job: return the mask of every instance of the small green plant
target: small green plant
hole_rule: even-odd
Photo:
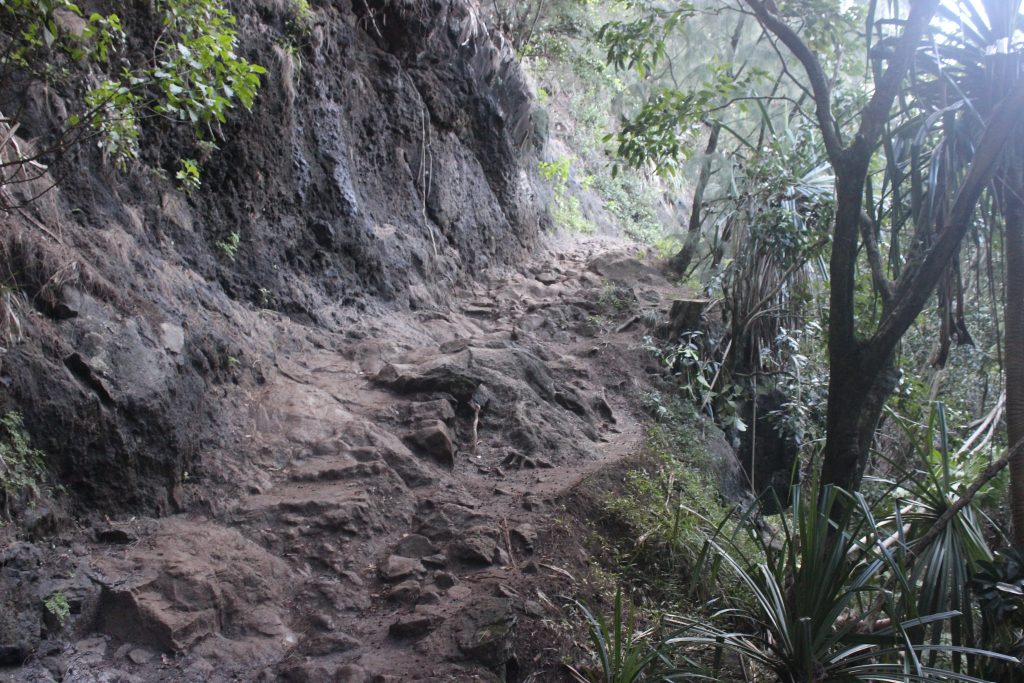
[[[286,28],[290,33],[305,37],[312,31],[314,23],[314,16],[308,0],[289,0],[288,8],[289,16],[286,22]]]
[[[236,257],[237,251],[240,244],[240,233],[233,231],[223,240],[216,243],[216,247],[228,258],[233,261]]]
[[[581,668],[567,667],[577,683],[640,683],[644,681],[674,680],[668,677],[684,673],[674,670],[672,662],[662,651],[663,644],[656,641],[656,628],[637,631],[634,611],[624,607],[622,592],[617,590],[611,619],[607,620],[599,614],[595,614],[580,602],[573,601],[587,623],[590,638],[598,666]]]
[[[0,510],[9,518],[11,502],[15,499],[26,495],[31,499],[38,498],[41,494],[41,487],[46,473],[43,453],[30,446],[29,438],[23,427],[23,418],[19,412],[11,411],[0,418]]]
[[[598,300],[598,304],[603,308],[620,314],[630,312],[636,305],[636,298],[631,289],[623,286],[617,285],[613,282],[607,280],[603,282],[601,291]]]
[[[625,474],[624,487],[617,495],[609,497],[604,504],[605,521],[621,532],[615,534],[624,541],[614,543],[615,565],[623,571],[623,577],[642,577],[646,588],[658,598],[676,602],[708,599],[720,589],[737,594],[744,587],[726,572],[719,573],[720,562],[707,546],[707,537],[714,533],[723,534],[744,545],[743,518],[721,500],[709,472],[714,468],[713,456],[701,445],[701,422],[688,402],[680,398],[651,393],[645,397],[645,407],[659,422],[648,430],[646,446],[648,457],[643,465]],[[757,547],[747,542],[744,546],[749,557],[757,554]]]
[[[180,162],[180,167],[175,176],[183,188],[188,192],[198,190],[201,185],[199,166],[194,159],[182,159]]]
[[[43,604],[47,612],[57,619],[58,623],[63,626],[69,621],[71,613],[69,603],[66,595],[62,592],[58,591],[47,598]]]

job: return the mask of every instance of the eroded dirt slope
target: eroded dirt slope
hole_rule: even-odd
[[[307,329],[267,311],[253,313],[253,335],[274,340],[274,362],[259,369],[262,382],[241,381],[226,391],[239,419],[225,423],[227,446],[207,453],[179,489],[191,512],[160,518],[116,518],[64,535],[49,553],[24,543],[7,550],[0,572],[29,574],[41,561],[49,577],[34,593],[68,595],[74,614],[69,626],[24,623],[44,633],[26,667],[0,674],[8,680],[250,681],[558,680],[557,653],[545,652],[543,621],[559,613],[544,597],[561,578],[565,558],[535,556],[537,539],[556,515],[560,495],[589,474],[618,462],[642,444],[641,396],[659,376],[639,347],[649,321],[663,320],[678,292],[637,258],[637,248],[602,239],[562,243],[518,271],[504,272],[455,295],[451,306],[362,317],[343,333]]]

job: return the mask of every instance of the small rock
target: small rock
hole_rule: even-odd
[[[448,589],[448,597],[454,601],[459,601],[469,597],[472,593],[472,591],[468,586],[462,585],[458,585]]]
[[[380,575],[383,580],[389,582],[396,582],[414,575],[422,574],[425,570],[422,564],[419,560],[391,554],[380,568]]]
[[[472,532],[454,541],[450,546],[449,551],[451,558],[470,564],[481,565],[490,565],[494,561],[496,545],[493,538],[483,533],[476,533]]]
[[[455,630],[455,637],[458,648],[469,659],[480,663],[504,677],[506,663],[512,658],[514,649],[515,630],[517,619],[509,600],[497,598],[482,598],[474,604],[466,608],[459,617]]]
[[[312,657],[327,656],[346,652],[357,648],[362,645],[361,641],[344,632],[333,632],[304,640],[301,647],[303,653]]]
[[[496,593],[498,597],[507,598],[519,598],[520,596],[518,592],[508,585],[499,583],[496,587]]]
[[[421,558],[421,561],[425,566],[433,568],[442,568],[447,566],[447,557],[443,554],[436,554]]]
[[[469,347],[471,340],[464,338],[447,341],[441,344],[439,348],[440,352],[447,355],[457,353]]]
[[[441,601],[441,596],[440,592],[432,588],[426,588],[421,593],[416,604],[427,605],[432,605],[437,604]]]
[[[446,399],[439,399],[437,400],[411,403],[406,406],[405,411],[405,419],[411,422],[417,422],[436,419],[449,423],[455,418],[455,412],[450,401]]]
[[[419,637],[431,632],[436,624],[436,618],[433,614],[416,613],[409,615],[404,615],[389,626],[389,634],[394,637],[401,638]]]
[[[315,612],[310,617],[310,623],[318,630],[327,632],[332,631],[337,627],[333,617],[329,613],[323,612]]]
[[[138,665],[144,665],[151,661],[155,655],[152,651],[142,648],[134,648],[128,652],[127,656],[129,660]]]
[[[107,639],[102,636],[97,636],[77,641],[74,645],[75,653],[84,654],[96,654],[105,655],[107,646]]]
[[[551,272],[545,271],[535,276],[535,279],[542,284],[550,286],[558,282],[560,277]]]
[[[180,354],[183,349],[185,341],[184,330],[181,326],[165,323],[160,324],[162,335],[162,342],[166,350],[174,354]]]
[[[544,616],[544,610],[540,603],[534,600],[526,600],[523,604],[523,609],[524,613],[533,618],[540,618]]]
[[[354,664],[348,664],[342,666],[335,671],[333,683],[366,683],[368,676],[364,668]]]
[[[526,551],[532,552],[537,538],[537,532],[532,524],[526,523],[518,526],[511,530],[510,535],[511,540],[518,543]]]
[[[454,467],[454,460],[455,452],[450,433],[445,423],[440,420],[435,420],[404,438],[406,442],[430,458],[442,465],[450,468]]]
[[[95,535],[97,542],[121,545],[127,545],[137,541],[138,537],[125,529],[117,527],[108,527],[110,528],[97,529]]]
[[[400,541],[394,550],[394,554],[402,557],[411,558],[422,558],[437,553],[437,548],[424,536],[417,534],[409,534]]]
[[[487,408],[494,400],[494,395],[485,384],[480,384],[475,389],[470,400],[470,403],[476,405],[482,410]]]
[[[392,587],[388,594],[389,599],[399,602],[409,604],[416,602],[421,592],[419,582],[415,580],[406,580]]]
[[[523,508],[528,511],[539,511],[544,509],[544,503],[530,495],[523,497],[522,504]]]
[[[434,584],[443,589],[448,589],[455,585],[457,582],[456,578],[451,573],[439,571],[434,574]]]

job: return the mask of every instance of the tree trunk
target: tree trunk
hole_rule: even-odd
[[[681,275],[685,275],[696,252],[702,220],[702,209],[704,193],[710,180],[713,155],[716,151],[721,127],[721,123],[715,122],[711,127],[710,135],[701,164],[698,180],[694,191],[686,239],[683,247],[669,262],[669,266],[672,271]]]
[[[1024,439],[1024,168],[1024,145],[1017,141],[1000,177],[996,179],[997,191],[1005,223],[1005,281],[1006,285],[1005,316],[1005,356],[1006,416],[1008,443],[1011,447]],[[1012,520],[1012,529],[1015,546],[1024,547],[1024,451],[1012,457],[1009,464],[1010,476],[1009,502]]]

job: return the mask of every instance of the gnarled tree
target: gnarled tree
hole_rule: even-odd
[[[971,163],[958,188],[948,211],[929,240],[915,239],[895,280],[889,280],[873,237],[866,198],[868,176],[899,97],[906,94],[907,73],[940,3],[936,0],[914,0],[907,15],[888,23],[903,27],[899,33],[885,37],[885,49],[871,50],[875,90],[853,125],[840,126],[834,117],[831,84],[818,58],[772,3],[761,0],[744,0],[764,27],[779,39],[803,66],[815,105],[816,119],[836,180],[836,209],[830,261],[830,314],[828,325],[829,388],[826,447],[820,482],[854,490],[859,487],[881,412],[898,381],[893,355],[901,338],[922,310],[954,256],[970,226],[978,198],[987,187],[1019,122],[1024,100],[1024,84],[1019,83],[1004,93],[985,119]],[[874,287],[882,303],[881,315],[868,331],[856,320],[855,296],[859,254],[863,245],[870,265]]]

